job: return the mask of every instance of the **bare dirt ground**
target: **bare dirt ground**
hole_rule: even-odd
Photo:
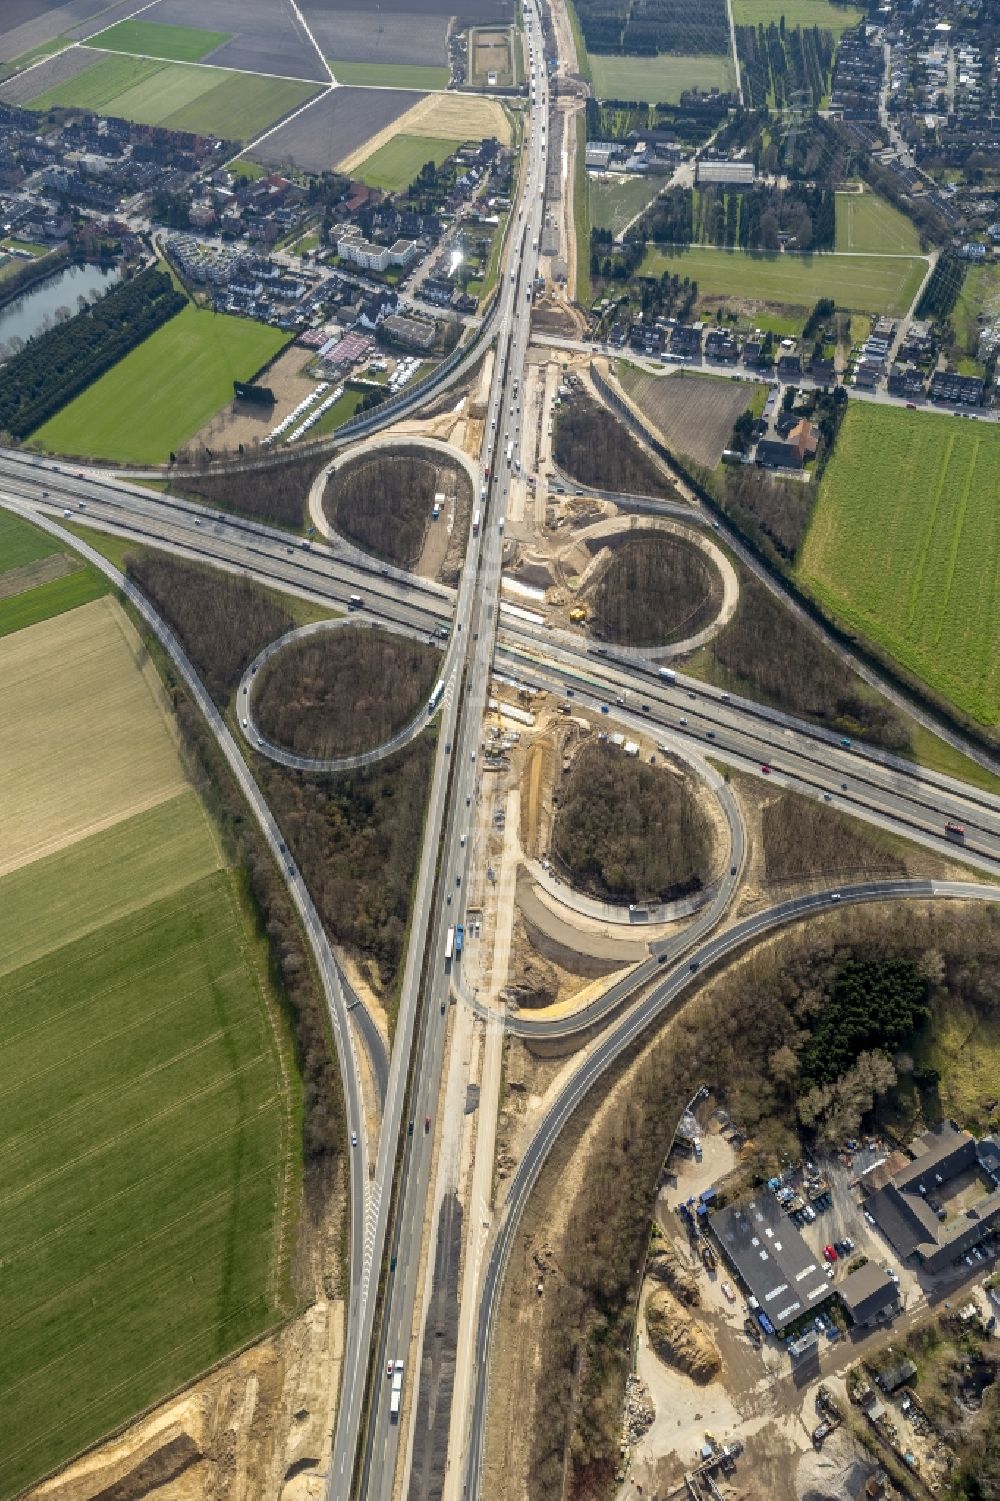
[[[312,356],[310,351],[293,344],[281,353],[261,376],[258,383],[271,387],[277,399],[274,407],[260,406],[250,402],[235,400],[212,418],[188,443],[184,452],[199,454],[204,447],[235,452],[241,442],[248,448],[257,446],[263,437],[305,397],[316,389],[316,382],[303,373]]]
[[[674,371],[667,375],[647,375],[630,388],[630,393],[667,446],[687,455],[703,466],[715,469],[729,441],[735,421],[748,406],[753,392],[752,384],[746,382]]]
[[[322,1221],[305,1231],[308,1242],[300,1257],[310,1301],[304,1312],[275,1334],[228,1361],[47,1482],[27,1493],[27,1501],[138,1501],[153,1494],[157,1501],[248,1501],[253,1498],[305,1501],[325,1493],[320,1471],[327,1464],[343,1355],[344,1305],[335,1282],[324,1269],[338,1265],[341,1220],[347,1208],[343,1186],[331,1197]]]
[[[4,570],[0,575],[0,599],[10,598],[75,571],[80,565],[79,559],[65,553],[54,553],[20,566]]]

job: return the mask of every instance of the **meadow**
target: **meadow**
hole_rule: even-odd
[[[461,139],[402,134],[391,139],[363,161],[354,174],[371,187],[377,187],[389,192],[399,191],[414,181],[423,165],[432,159],[439,167],[462,143]]]
[[[733,16],[735,26],[779,24],[783,16],[787,27],[817,27],[839,33],[857,24],[863,14],[862,10],[848,5],[834,4],[827,0],[733,0]]]
[[[920,254],[919,235],[913,223],[890,203],[871,192],[856,193],[840,192],[835,196],[836,226],[835,247],[837,251]]]
[[[726,55],[697,54],[693,55],[660,54],[650,57],[601,54],[590,51],[589,59],[595,87],[599,98],[641,100],[651,103],[677,103],[685,89],[732,91],[735,87],[731,58]]]
[[[601,177],[588,176],[588,192],[590,220],[593,227],[607,229],[614,235],[620,234],[636,215],[642,212],[664,187],[668,177],[658,174],[628,176],[612,175]]]
[[[319,87],[294,80],[266,77],[109,52],[92,67],[31,97],[27,106],[37,111],[59,107],[84,109],[145,124],[216,135],[233,140],[244,140],[256,135],[317,92]]]
[[[353,62],[330,59],[330,65],[338,82],[345,85],[401,88],[419,91],[433,91],[447,88],[451,71],[445,66],[367,61]]]
[[[198,61],[230,39],[230,33],[133,19],[119,22],[88,38],[85,45],[103,50],[142,55],[147,57],[184,62]]]
[[[191,303],[34,433],[31,444],[56,452],[143,464],[161,463],[186,442],[233,396],[233,379],[249,379],[287,343],[288,335],[260,323],[199,309]]]
[[[25,590],[10,597],[0,600],[0,639],[53,617],[58,616],[99,598],[108,592],[109,585],[102,575],[88,567],[83,567]]]
[[[0,1453],[0,1497],[10,1497],[287,1314],[292,1305],[288,1272],[300,1163],[299,1094],[286,1030],[267,980],[267,957],[204,807],[184,776],[159,681],[121,607],[108,599],[0,642],[6,713],[0,721],[0,786],[18,789],[7,808],[0,888],[0,1253],[4,1269],[5,1337],[0,1353],[0,1388],[5,1438]]]
[[[979,722],[992,725],[1000,719],[1000,660],[994,647],[1000,631],[1000,590],[996,587],[1000,554],[1000,432],[994,427],[943,415],[851,402],[822,484],[798,568],[799,580],[848,626],[875,641],[932,689]]]
[[[708,248],[650,245],[641,267],[641,274],[659,276],[666,272],[696,280],[702,296],[738,297],[777,305],[811,307],[819,297],[833,297],[838,307],[864,312],[882,312],[899,317],[909,308],[927,267],[920,257],[861,255],[841,256],[831,253],[795,254],[770,254]]]
[[[59,551],[59,544],[48,534],[0,507],[0,571],[18,568]]]

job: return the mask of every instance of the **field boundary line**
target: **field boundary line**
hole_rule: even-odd
[[[256,148],[281,127],[289,124],[300,115],[333,92],[335,85],[333,83],[326,85],[318,84],[319,92],[292,111],[279,119],[251,141],[245,143],[223,164],[223,168],[227,169],[241,158],[248,157]]]
[[[334,88],[339,85],[328,60],[318,44],[312,31],[301,12],[296,0],[288,0],[289,7],[302,28],[316,53],[319,57],[330,80],[330,87]]]
[[[92,51],[99,51],[108,59],[116,57],[130,57],[140,60],[158,63],[163,67],[194,68],[228,74],[236,74],[248,77],[256,77],[300,83],[322,91],[328,87],[321,79],[305,79],[297,75],[287,75],[272,73],[258,69],[241,68],[198,60],[164,58],[158,55],[123,49],[98,48],[89,40],[75,44],[81,48]]]

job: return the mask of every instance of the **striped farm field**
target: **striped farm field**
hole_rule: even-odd
[[[88,38],[85,45],[108,51],[137,54],[146,57],[187,62],[198,61],[230,39],[230,33],[165,24],[137,19],[119,22]]]
[[[800,580],[846,625],[874,641],[939,694],[983,725],[1000,721],[1000,656],[995,649],[1000,633],[1000,431],[996,426],[951,416],[851,402],[826,471],[799,565]]]
[[[294,1307],[289,1275],[300,1186],[300,1090],[285,1022],[268,977],[267,951],[205,807],[184,774],[164,693],[125,612],[109,597],[0,640],[0,816],[5,832],[0,871],[0,1225],[4,1337],[0,1344],[0,1498],[6,1501],[286,1316]]]

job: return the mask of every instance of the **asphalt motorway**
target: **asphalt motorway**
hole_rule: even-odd
[[[490,1350],[508,1257],[523,1209],[553,1144],[581,1101],[597,1081],[654,1021],[661,1022],[680,1007],[701,982],[704,972],[764,935],[821,912],[835,910],[843,906],[886,901],[936,899],[1000,901],[1000,887],[957,882],[899,881],[855,885],[796,898],[748,917],[689,953],[686,961],[675,967],[609,1032],[579,1068],[550,1107],[516,1171],[493,1236],[480,1295],[475,1363],[475,1386],[466,1461],[463,1501],[478,1501],[485,1441]]]
[[[453,681],[455,691],[442,723],[435,786],[424,845],[441,861],[419,878],[407,963],[427,957],[419,1011],[409,1113],[402,1147],[397,1209],[391,1231],[379,1338],[373,1351],[375,1379],[356,1491],[368,1501],[390,1501],[395,1484],[406,1490],[409,1456],[400,1439],[406,1430],[390,1411],[390,1384],[385,1374],[389,1360],[404,1359],[404,1416],[416,1412],[417,1343],[410,1340],[420,1283],[420,1249],[430,1231],[427,1212],[435,1143],[435,1116],[448,1030],[448,985],[444,955],[447,930],[461,920],[471,846],[465,839],[478,784],[479,748],[497,628],[505,514],[511,477],[520,460],[520,386],[530,334],[531,283],[543,217],[542,198],[545,170],[544,109],[534,109],[526,144],[522,209],[510,223],[508,254],[499,293],[498,332],[482,459],[486,490],[475,502],[482,514],[479,536],[472,536],[459,592],[452,636],[462,646]],[[416,1013],[419,972],[404,982],[404,1003]],[[524,18],[540,55],[542,34],[535,6]],[[402,1106],[402,1090],[391,1096],[379,1154],[390,1137],[389,1111]],[[442,767],[450,771],[450,789],[438,775]]]

